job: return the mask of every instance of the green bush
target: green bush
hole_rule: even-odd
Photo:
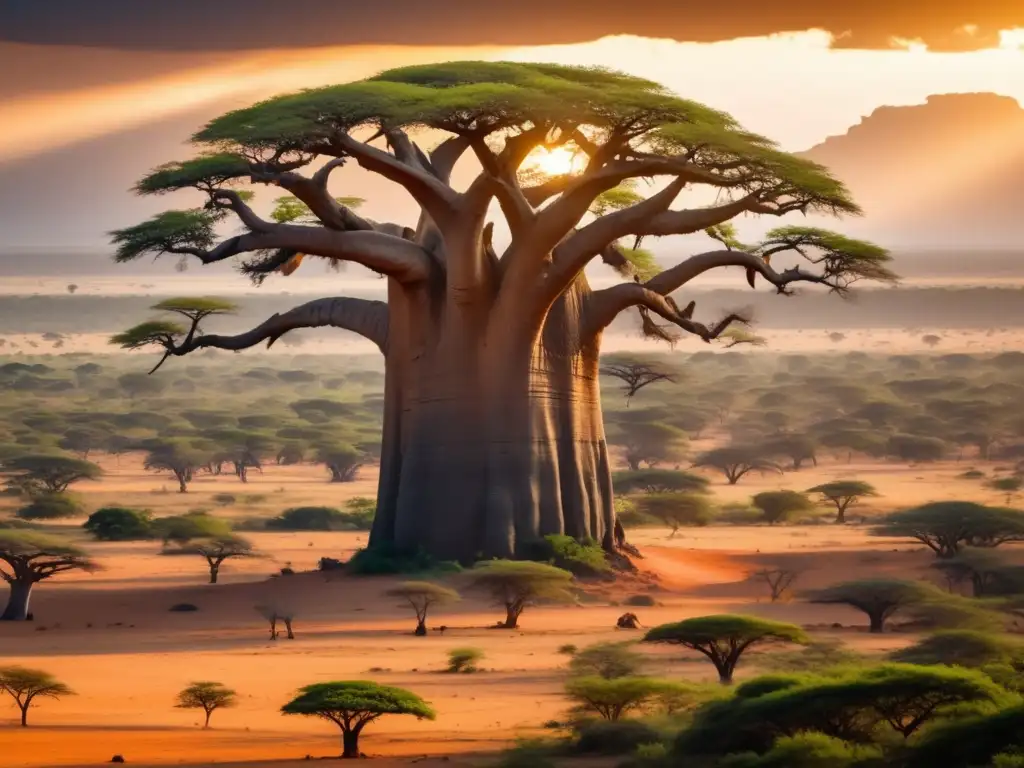
[[[458,572],[462,570],[460,564],[450,561],[438,561],[421,549],[411,552],[400,551],[389,544],[357,551],[347,563],[346,568],[350,573],[358,575],[391,575],[418,574],[426,572]]]
[[[625,719],[616,721],[600,720],[587,721],[578,725],[576,729],[576,737],[573,745],[575,751],[586,754],[611,755],[627,755],[635,752],[642,745],[660,742],[666,737],[660,730],[643,721]]]
[[[466,647],[464,648],[458,648],[448,651],[448,665],[446,671],[452,673],[470,673],[480,671],[476,665],[484,656],[484,652],[477,648]]]
[[[42,495],[34,498],[28,504],[18,509],[15,514],[19,518],[23,520],[50,520],[74,517],[84,514],[84,510],[78,499],[63,493]]]
[[[320,531],[343,530],[345,526],[345,515],[339,510],[335,508],[322,506],[305,506],[286,509],[279,515],[266,521],[266,528],[273,530],[300,531]]]
[[[551,744],[538,740],[520,740],[514,747],[503,752],[495,768],[557,768],[552,760],[552,755],[557,751]]]
[[[96,539],[102,541],[122,541],[143,540],[153,538],[152,515],[147,511],[115,506],[102,508],[91,514],[83,525],[84,529]]]
[[[543,540],[526,543],[521,548],[520,555],[523,559],[549,563],[572,573],[577,576],[594,576],[608,573],[611,569],[603,549],[596,542],[590,541],[582,543],[567,535],[552,534],[547,536]]]
[[[635,607],[653,607],[657,605],[657,602],[653,596],[644,594],[638,594],[627,597],[624,602],[625,605]]]

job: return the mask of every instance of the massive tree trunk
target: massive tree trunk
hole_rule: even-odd
[[[155,172],[138,187],[147,193],[195,186],[210,196],[206,207],[115,232],[119,261],[167,253],[197,256],[205,265],[252,253],[241,269],[259,280],[274,272],[290,275],[306,256],[357,263],[387,278],[388,302],[342,297],[316,299],[269,318],[253,330],[233,336],[202,334],[199,321],[224,311],[184,300],[170,310],[191,321],[186,331],[145,323],[120,336],[123,347],[158,345],[166,358],[209,347],[235,351],[275,341],[294,329],[329,327],[347,329],[373,341],[385,356],[385,394],[378,505],[369,546],[467,562],[482,558],[515,556],[525,544],[550,534],[564,534],[614,550],[616,539],[608,452],[600,408],[598,362],[602,332],[621,311],[637,308],[647,335],[672,340],[651,314],[707,342],[720,338],[743,314],[731,313],[710,327],[694,320],[694,301],[681,310],[670,294],[710,269],[742,267],[752,287],[757,274],[781,291],[794,282],[821,283],[838,292],[859,276],[887,280],[884,252],[810,228],[780,229],[756,246],[740,248],[726,233],[709,230],[743,213],[775,215],[822,206],[827,211],[856,210],[841,188],[807,168],[795,179],[774,171],[759,140],[730,160],[676,138],[655,152],[641,137],[674,122],[689,124],[692,118],[671,118],[660,89],[649,106],[626,110],[610,123],[603,105],[597,132],[587,129],[590,108],[554,121],[547,115],[552,103],[545,95],[543,115],[519,116],[510,130],[502,117],[479,115],[466,124],[463,107],[436,127],[453,134],[428,154],[383,116],[377,133],[365,141],[352,137],[353,124],[325,112],[314,141],[303,132],[271,152],[263,144],[210,165],[209,159]],[[398,184],[418,204],[421,213],[415,228],[364,219],[329,191],[330,173],[349,162]],[[623,249],[629,240],[709,231],[725,247],[696,255],[645,280]],[[293,218],[263,220],[225,180],[244,178],[287,190],[315,223]],[[534,149],[571,146],[587,156],[586,168],[527,184],[519,174]],[[693,183],[736,192],[729,200],[708,207],[672,210],[678,193]],[[779,272],[769,265],[771,255],[811,248],[826,269],[820,276],[795,267]],[[583,272],[599,258],[629,281],[591,292]],[[653,176],[668,182],[650,197],[612,202],[602,196]],[[474,154],[481,171],[463,192],[450,185],[451,171],[465,152]],[[212,246],[215,223],[230,211],[245,225],[245,232]],[[496,201],[508,226],[509,244],[500,255],[494,250],[491,216]],[[252,135],[238,136],[234,120],[208,127],[220,148],[226,135],[246,148]],[[594,103],[604,105],[607,95],[587,74],[575,88],[593,88]],[[317,155],[329,159],[308,177],[297,172]],[[746,146],[746,136],[731,136],[725,146]],[[442,81],[457,92],[462,80]],[[502,147],[487,143],[504,133]]]
[[[592,539],[612,549],[614,521],[608,451],[602,422],[598,384],[598,336],[581,331],[583,297],[591,292],[582,278],[551,307],[542,329],[503,322],[490,306],[453,306],[445,302],[440,312],[418,312],[418,321],[403,322],[398,304],[391,302],[391,324],[386,360],[384,426],[377,515],[369,544],[405,550],[424,549],[436,557],[467,562],[483,557],[513,557],[522,544],[550,534],[567,534],[581,540]]]
[[[33,582],[24,580],[15,580],[10,583],[10,591],[8,601],[4,611],[0,616],[0,620],[9,621],[22,621],[27,619]]]

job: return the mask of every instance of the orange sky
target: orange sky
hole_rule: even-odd
[[[207,104],[241,105],[269,94],[360,78],[384,68],[413,62],[475,58],[605,65],[657,80],[683,95],[730,111],[751,128],[774,137],[791,149],[802,149],[844,129],[879,105],[921,103],[932,92],[992,91],[1024,100],[1024,30],[1004,33],[1001,48],[961,53],[935,53],[911,44],[907,50],[847,50],[830,48],[828,34],[812,32],[702,44],[621,36],[573,45],[510,48],[434,48],[366,46],[236,54],[226,61],[196,67],[194,55],[175,54],[181,65],[175,71],[129,82],[22,96],[0,104],[0,162],[153,121]]]
[[[16,57],[29,65],[25,76],[33,82],[20,93],[14,78],[0,84],[0,178],[9,189],[8,200],[0,192],[0,250],[36,244],[95,248],[105,243],[105,232],[165,208],[189,203],[180,199],[138,200],[126,193],[131,183],[154,165],[191,154],[186,138],[207,119],[273,94],[365,77],[382,69],[419,62],[461,59],[503,59],[607,66],[659,81],[681,95],[733,113],[749,129],[771,136],[789,150],[804,150],[832,135],[841,134],[879,106],[919,104],[934,93],[988,91],[1010,96],[1024,103],[1024,29],[1002,33],[999,48],[957,53],[932,52],[914,43],[901,50],[865,50],[834,48],[828,33],[811,31],[713,43],[686,43],[619,35],[577,45],[455,48],[357,46],[265,52],[206,53],[123,51],[0,44],[0,62]],[[51,189],[32,177],[38,165],[67,172],[71,185],[87,194],[64,194],[55,228],[52,208],[43,214],[19,200]],[[369,197],[368,214],[402,219],[403,195],[375,180],[353,193]],[[69,73],[67,78],[44,75],[46,69]],[[83,170],[89,161],[100,172]]]

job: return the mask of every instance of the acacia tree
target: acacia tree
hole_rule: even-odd
[[[721,683],[728,684],[732,682],[734,671],[742,654],[749,648],[755,645],[773,642],[788,642],[806,644],[809,638],[798,626],[753,617],[736,615],[711,615],[688,619],[674,623],[661,625],[650,630],[643,638],[644,642],[675,644],[698,651],[707,657],[715,667]]]
[[[775,463],[770,461],[757,447],[729,446],[712,449],[698,456],[694,462],[693,467],[705,467],[717,470],[724,474],[729,485],[736,485],[742,477],[753,471],[764,473],[768,471],[782,473],[782,469]]]
[[[610,439],[612,444],[623,449],[623,456],[631,471],[639,471],[643,463],[650,469],[662,461],[678,461],[684,458],[686,451],[687,435],[683,430],[665,423],[638,421],[627,421],[617,426]]]
[[[210,717],[216,709],[234,707],[237,701],[237,695],[235,691],[217,682],[204,681],[192,683],[177,694],[175,707],[186,709],[202,709],[205,714],[204,729],[209,728]]]
[[[613,475],[613,483],[616,491],[623,494],[628,494],[636,492],[653,493],[688,492],[699,493],[707,493],[708,480],[700,475],[683,471],[653,468],[639,470],[618,472]]]
[[[348,759],[360,757],[358,739],[364,727],[385,715],[402,714],[414,715],[419,719],[435,720],[435,712],[423,699],[407,690],[366,681],[340,681],[314,684],[302,688],[294,699],[282,707],[281,713],[320,717],[336,724],[342,731],[343,750],[342,757]]]
[[[786,521],[799,513],[806,512],[814,507],[812,503],[803,493],[790,490],[778,490],[776,491],[764,491],[754,495],[751,502],[754,507],[761,511],[763,520],[770,525]]]
[[[666,370],[655,363],[634,359],[608,360],[600,369],[600,374],[621,380],[627,408],[632,397],[642,389],[659,381],[675,382],[677,378],[673,372]]]
[[[940,558],[950,558],[956,556],[963,546],[996,547],[1007,542],[1024,541],[1024,513],[1014,510],[987,506],[967,501],[944,501],[931,503],[889,514],[873,531],[876,535],[910,537],[926,545]]]
[[[218,584],[219,569],[225,560],[233,558],[249,558],[258,556],[253,547],[252,543],[245,538],[229,534],[211,538],[192,545],[190,550],[204,557],[208,563],[210,578],[209,584]]]
[[[414,634],[418,636],[426,636],[427,632],[426,620],[428,612],[431,606],[451,603],[460,600],[460,595],[454,590],[431,582],[415,581],[408,581],[400,584],[396,587],[388,590],[385,594],[391,597],[399,598],[416,612],[417,624]]]
[[[330,474],[330,483],[354,481],[359,469],[367,460],[366,455],[351,445],[341,444],[323,445],[317,448],[316,461],[324,464]]]
[[[570,602],[573,598],[569,591],[573,578],[570,572],[545,563],[526,561],[491,560],[478,562],[467,575],[469,590],[487,594],[495,604],[502,606],[506,609],[506,619],[497,625],[501,629],[514,629],[518,628],[518,619],[527,606],[543,601]]]
[[[0,667],[0,692],[9,694],[19,708],[22,727],[27,727],[27,717],[29,709],[35,699],[44,697],[56,699],[63,696],[74,695],[74,691],[47,672],[18,666]]]
[[[98,567],[81,549],[57,539],[32,532],[11,530],[0,530],[0,562],[7,567],[0,567],[0,579],[8,583],[10,588],[9,598],[0,620],[18,621],[27,619],[31,594],[35,584],[59,573],[74,570],[92,571]]]
[[[807,593],[810,603],[847,605],[863,612],[869,617],[869,633],[882,633],[888,620],[901,611],[920,606],[930,601],[938,601],[943,599],[943,595],[930,585],[924,583],[889,579],[870,579],[838,583],[829,587]]]
[[[9,474],[8,486],[34,496],[41,496],[64,493],[74,483],[84,480],[96,480],[103,474],[101,468],[92,462],[67,456],[42,454],[16,457],[2,461],[0,469]]]
[[[209,455],[186,443],[178,441],[161,441],[151,446],[144,459],[143,465],[146,470],[153,471],[169,471],[173,474],[179,485],[179,493],[186,493],[195,473],[210,461]]]
[[[514,556],[517,543],[560,533],[614,547],[614,511],[598,384],[601,333],[620,312],[638,309],[645,334],[668,340],[687,333],[707,342],[727,338],[746,318],[738,312],[708,323],[699,321],[693,303],[681,309],[670,295],[710,270],[738,266],[784,293],[797,282],[815,283],[841,293],[859,279],[892,280],[885,250],[820,229],[793,225],[774,229],[758,244],[742,245],[725,224],[742,213],[778,216],[792,212],[857,213],[847,191],[823,167],[780,151],[770,140],[743,130],[730,116],[676,96],[655,83],[608,70],[506,62],[461,62],[398,68],[358,82],[302,91],[228,113],[205,126],[194,138],[204,148],[199,157],[158,167],[136,185],[142,195],[197,188],[207,198],[204,207],[167,212],[113,233],[119,262],[168,253],[210,264],[242,256],[241,270],[257,279],[293,272],[307,256],[360,264],[387,277],[388,303],[347,297],[320,298],[277,315],[242,335],[201,334],[191,326],[154,329],[147,340],[171,357],[206,348],[242,350],[302,328],[330,326],[354,331],[378,345],[385,357],[385,400],[378,511],[370,545],[424,550],[441,559]],[[329,193],[331,173],[350,162],[403,188],[420,207],[420,219],[411,227],[366,219]],[[721,246],[651,276],[633,266],[638,239],[707,231]],[[277,186],[296,198],[313,223],[265,220],[250,207],[245,182]],[[543,150],[577,154],[584,162],[557,176],[528,173]],[[626,276],[619,285],[591,291],[584,268],[601,260]],[[691,186],[718,193],[718,203],[704,208],[673,208],[678,193]],[[462,192],[449,183],[453,167],[463,155],[474,156],[479,172]],[[436,148],[426,153],[409,136],[421,128],[446,134]],[[245,230],[219,241],[219,225],[233,215]],[[641,177],[659,182],[647,199],[629,188]],[[806,259],[811,268],[778,264],[783,256]],[[500,229],[489,218],[496,200],[503,221]]]
[[[702,527],[710,523],[714,516],[712,505],[705,495],[689,492],[648,493],[636,499],[635,504],[638,511],[658,520],[670,528],[669,538],[673,538],[681,526],[691,526]]]
[[[837,512],[835,522],[839,524],[846,524],[846,511],[852,506],[860,502],[862,498],[878,496],[877,492],[871,484],[864,481],[850,480],[837,480],[815,486],[809,489],[806,493],[814,493],[820,496],[822,503],[833,504]]]

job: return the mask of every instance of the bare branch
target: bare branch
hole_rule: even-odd
[[[458,193],[428,170],[424,170],[419,164],[412,165],[397,156],[399,152],[409,152],[411,148],[404,145],[409,140],[400,132],[387,132],[388,141],[397,152],[393,155],[344,134],[334,137],[332,143],[334,151],[346,154],[356,159],[360,166],[376,173],[402,186],[438,224],[444,227],[452,218],[458,203]]]
[[[405,283],[417,282],[427,278],[431,268],[430,258],[422,248],[409,240],[375,231],[342,232],[318,227],[284,224],[272,226],[267,232],[247,234],[228,239],[212,251],[204,252],[193,249],[178,249],[170,252],[182,252],[197,256],[205,264],[220,261],[246,252],[283,249],[296,253],[313,255],[340,261],[352,261]]]
[[[388,308],[385,302],[343,297],[318,299],[308,302],[283,313],[275,314],[255,328],[247,332],[231,336],[211,334],[191,337],[191,333],[178,344],[172,339],[153,340],[165,348],[165,354],[153,372],[170,356],[183,356],[198,349],[209,348],[238,351],[250,348],[266,340],[268,348],[278,339],[290,331],[304,328],[333,327],[352,331],[374,342],[384,352],[387,346],[388,326]]]
[[[732,312],[710,327],[691,318],[694,310],[693,302],[681,310],[670,296],[663,295],[649,288],[650,282],[646,284],[634,283],[624,283],[592,293],[586,305],[583,338],[589,338],[600,332],[625,309],[635,306],[657,315],[690,334],[697,336],[706,342],[710,342],[720,337],[735,323],[749,323],[749,318],[744,313]]]

